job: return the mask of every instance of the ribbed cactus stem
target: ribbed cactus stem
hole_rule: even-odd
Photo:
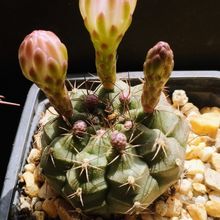
[[[159,42],[152,48],[148,51],[144,65],[144,82],[142,95],[141,99],[144,112],[148,113],[152,113],[154,110],[159,101],[161,93],[164,88],[165,85],[168,80],[173,69],[174,64],[173,57],[173,53],[168,43],[160,41],[162,42]]]
[[[73,212],[78,212],[80,220],[86,215],[88,219],[96,218],[111,219],[125,218],[129,215],[139,219],[138,215],[146,211],[150,204],[171,187],[180,177],[184,168],[185,147],[187,143],[189,131],[188,125],[170,104],[163,99],[158,99],[165,82],[167,81],[173,65],[172,52],[166,43],[161,42],[149,51],[145,65],[145,80],[144,91],[142,95],[142,85],[131,85],[134,83],[112,79],[112,73],[115,69],[115,49],[106,44],[106,40],[101,42],[96,48],[97,63],[101,81],[103,85],[98,85],[94,89],[92,80],[90,87],[81,88],[81,84],[68,93],[71,98],[74,113],[66,126],[60,117],[51,117],[47,123],[41,127],[41,144],[43,149],[40,164],[40,169],[46,180],[57,193],[71,204]],[[61,89],[65,82],[58,79],[54,81],[54,76],[47,65],[48,72],[37,76],[43,76],[42,80],[38,81],[49,94],[56,94]],[[93,6],[97,9],[106,2],[119,4],[130,0],[80,0],[87,5],[97,3]],[[152,111],[159,100],[157,111],[152,114],[145,113],[140,103],[141,97],[145,109]],[[33,71],[27,71],[27,76],[33,76]],[[148,104],[148,100],[153,102]],[[114,89],[110,90],[115,85]]]
[[[184,148],[187,143],[189,130],[187,124],[168,103],[160,101],[161,108],[151,114],[147,114],[147,119],[140,104],[141,94],[140,90],[142,85],[133,86],[123,81],[116,81],[115,90],[110,91],[101,86],[92,91],[79,88],[69,92],[73,104],[74,114],[66,126],[59,117],[51,117],[45,126],[41,126],[42,131],[41,140],[43,150],[40,163],[41,172],[49,184],[61,197],[66,198],[73,207],[68,210],[79,211],[90,219],[99,217],[106,219],[126,218],[123,214],[132,215],[138,219],[135,215],[145,211],[147,207],[179,179],[184,169]],[[110,120],[113,114],[113,121]],[[80,214],[79,218],[84,218]],[[124,110],[126,105],[126,114]]]
[[[116,79],[116,52],[114,52],[110,54],[99,53],[99,51],[96,51],[96,65],[97,73],[105,89],[107,89],[112,90],[114,87]]]

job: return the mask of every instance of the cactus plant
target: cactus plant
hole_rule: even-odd
[[[97,70],[101,83],[94,91],[81,88],[75,88],[67,93],[63,80],[66,70],[67,53],[64,46],[52,32],[38,31],[27,36],[19,48],[19,59],[22,71],[27,78],[34,81],[45,93],[59,114],[53,116],[45,126],[41,128],[42,155],[40,165],[43,174],[50,185],[76,209],[88,215],[100,215],[107,216],[111,214],[138,214],[142,212],[157,198],[178,180],[183,170],[184,154],[189,131],[188,126],[182,115],[177,113],[169,103],[163,91],[165,85],[168,80],[174,64],[172,51],[168,43],[162,42],[158,43],[148,51],[144,65],[144,84],[133,86],[122,80],[116,80],[114,71],[99,73],[99,59],[97,63]],[[96,28],[95,24],[98,23],[100,28],[108,29],[114,27],[116,31],[124,34],[130,23],[136,2],[131,0],[112,1],[108,0],[98,1],[80,0],[80,8],[87,28],[93,33],[92,40],[96,49],[101,45],[94,37]],[[112,26],[110,13],[115,15],[115,10],[120,11],[127,20],[123,26]],[[115,50],[119,42],[112,39],[105,42]],[[106,15],[99,11],[97,16],[96,11],[103,8],[109,12],[107,20]],[[105,35],[100,35],[100,39],[107,39],[108,34],[104,31]],[[99,55],[107,56],[105,52],[101,51]],[[102,28],[102,22],[107,25]],[[60,81],[56,85],[52,82]],[[63,95],[57,96],[58,92]]]

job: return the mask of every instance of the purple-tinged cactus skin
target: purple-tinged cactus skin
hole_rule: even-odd
[[[114,131],[113,133],[112,131],[111,138],[111,142],[112,146],[116,149],[121,153],[123,152],[123,149],[124,151],[127,144],[127,139],[126,135],[120,132],[116,131]]]
[[[129,120],[125,121],[124,125],[125,129],[130,130],[133,126],[133,122]]]
[[[87,109],[91,112],[94,111],[94,110],[97,106],[99,104],[99,100],[97,96],[94,94],[88,94],[87,96],[86,94],[85,101],[85,105]]]
[[[50,31],[36,30],[31,33],[25,37],[19,48],[18,56],[21,69],[25,77],[36,84],[47,96],[51,103],[60,114],[67,118],[72,117],[73,111],[68,92],[64,83],[66,78],[67,66],[68,57],[66,47],[54,33]]]
[[[86,132],[87,126],[86,122],[82,120],[80,120],[76,121],[73,125],[73,128],[72,129],[75,135],[80,136],[84,136],[82,135]]]
[[[116,55],[117,49],[125,33],[129,27],[131,23],[132,19],[132,15],[134,11],[136,6],[137,0],[79,0],[80,11],[82,16],[86,27],[90,34],[91,39],[95,49],[96,59],[96,65],[97,73],[104,87],[105,88],[110,90],[114,88],[114,86],[116,79]]]
[[[148,51],[144,65],[144,78],[145,82],[144,83],[142,97],[141,96],[142,104],[143,108],[146,113],[150,113],[154,111],[155,108],[159,101],[160,95],[165,85],[169,78],[174,66],[173,55],[173,53],[168,43],[164,42],[160,41],[162,42],[159,42],[152,48]]]
[[[129,104],[130,100],[130,91],[123,91],[119,94],[119,98],[120,102],[125,104]]]

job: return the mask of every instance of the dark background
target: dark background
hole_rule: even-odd
[[[20,103],[21,107],[4,106],[0,104],[0,147],[1,151],[0,164],[0,190],[4,177],[10,153],[12,148],[15,135],[28,90],[32,84],[23,77],[18,64],[17,54],[18,48],[24,37],[35,29],[39,29],[50,30],[57,34],[66,45],[69,52],[69,66],[68,73],[80,73],[95,72],[94,59],[94,51],[87,32],[83,24],[78,7],[78,0],[39,0],[35,1],[25,0],[12,0],[8,1],[1,1],[0,8],[0,95],[4,95],[8,101]],[[138,0],[137,8],[133,17],[133,21],[131,26],[127,32],[118,50],[118,71],[123,71],[142,70],[143,63],[147,50],[160,40],[167,41],[171,46],[175,55],[175,70],[219,70],[220,66],[220,0],[214,0],[206,1],[204,0]]]

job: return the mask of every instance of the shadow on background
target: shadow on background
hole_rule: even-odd
[[[87,32],[83,24],[78,7],[78,0],[40,0],[36,1],[22,0],[18,1],[13,0],[9,1],[2,1],[0,9],[1,10],[0,61],[1,68],[0,81],[0,95],[4,95],[8,101],[20,103],[21,107],[0,106],[1,136],[0,135],[1,143],[0,186],[3,180],[14,138],[27,93],[32,84],[23,77],[18,64],[17,54],[18,48],[24,37],[35,29],[51,30],[58,35],[63,43],[67,46],[69,55],[69,64],[68,73],[80,73],[95,72],[94,59],[94,51]],[[179,0],[181,1],[172,0],[168,1],[158,0],[151,1],[143,0],[138,0],[137,8],[134,15],[132,24],[125,36],[118,50],[118,71],[141,71],[144,60],[146,55],[146,51],[158,41],[163,40],[168,42],[171,46],[174,52],[175,58],[175,70],[218,70],[220,66],[220,30],[219,26],[220,16],[220,1],[216,0],[206,1],[197,0],[187,1]]]

